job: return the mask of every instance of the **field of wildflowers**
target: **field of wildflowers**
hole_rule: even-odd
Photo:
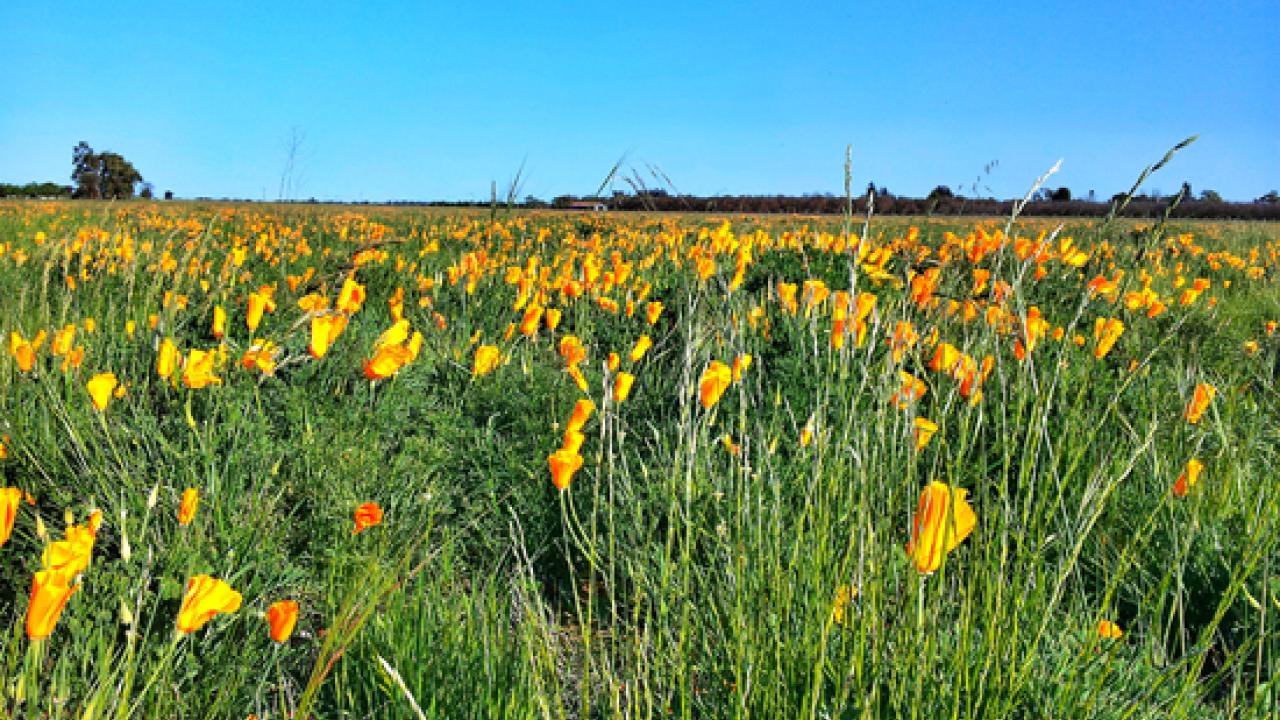
[[[946,717],[1261,718],[1280,708],[1280,229],[1265,224],[1002,221],[519,213],[243,204],[6,202],[0,211],[0,622],[0,709],[19,718]]]

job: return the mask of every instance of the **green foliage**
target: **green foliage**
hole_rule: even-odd
[[[70,187],[51,182],[32,182],[22,185],[0,183],[0,197],[41,198],[69,197],[73,191]]]
[[[203,205],[0,205],[1,332],[76,327],[85,365],[64,371],[45,345],[31,373],[0,357],[0,484],[32,492],[0,557],[0,708],[17,717],[348,717],[1097,717],[1266,718],[1275,706],[1280,664],[1280,483],[1276,479],[1280,337],[1263,329],[1280,315],[1273,229],[1248,225],[1145,229],[1121,223],[1063,228],[1095,253],[1081,269],[1048,262],[1043,278],[1009,246],[980,261],[920,252],[975,229],[929,219],[911,245],[906,222],[876,221],[870,242],[901,247],[886,279],[859,272],[854,289],[879,297],[867,341],[832,347],[830,303],[790,314],[777,303],[777,285],[821,279],[831,291],[850,290],[849,255],[821,246],[840,227],[758,219],[732,224],[739,240],[757,230],[795,242],[758,251],[732,292],[733,253],[717,255],[717,273],[702,283],[687,257],[642,269],[649,294],[618,288],[619,312],[555,295],[561,326],[523,337],[508,268],[581,260],[596,241],[685,248],[724,225],[721,217],[609,219],[534,213],[491,222],[485,214]],[[94,507],[105,513],[91,565],[50,640],[36,647],[23,634],[28,591],[48,536],[60,538],[66,510],[80,523]],[[934,479],[969,491],[978,526],[933,575],[919,574],[905,551],[921,488]],[[1036,306],[1062,339],[1044,338],[1026,361],[1013,357],[1015,333],[946,308],[971,298],[975,266],[1009,283],[1012,312]],[[554,348],[570,332],[589,346],[582,368],[598,410],[585,429],[584,466],[565,493],[552,488],[546,465],[580,392]],[[217,348],[210,324],[215,305],[229,313],[223,383],[199,390],[156,376],[156,348],[167,337],[185,350]],[[312,291],[332,300],[354,266],[369,296],[323,361],[307,355],[309,315],[296,301]],[[895,359],[887,341],[900,321],[994,363],[980,398],[963,397],[955,380],[930,369],[932,345],[924,339]],[[244,596],[243,608],[186,637],[173,630],[186,578],[203,572],[224,579]],[[371,383],[361,371],[401,289],[404,317],[426,337],[420,356],[393,377]],[[1126,268],[1133,291],[1140,262],[1170,308],[1155,319],[1087,292],[1085,282]],[[755,361],[711,410],[699,405],[696,387],[704,366],[747,354]],[[297,634],[282,646],[269,641],[261,614],[283,597],[301,603]],[[109,369],[128,389],[101,414],[89,406],[84,381]],[[245,326],[244,297],[263,284],[276,284],[277,307],[253,333]],[[940,268],[937,309],[924,311],[910,300],[910,278],[928,268]],[[262,338],[282,348],[274,376],[243,368],[241,354]],[[1092,356],[1094,320],[1122,316],[1126,331],[1106,358]],[[1179,306],[1173,276],[1212,278],[1214,300]],[[1220,393],[1198,426],[1181,417],[1196,382],[1212,382]],[[604,362],[611,351],[637,379],[630,398],[614,403]],[[472,353],[481,343],[500,347],[504,363],[489,376],[472,377]],[[926,381],[927,395],[903,409],[891,403],[904,371]],[[1204,475],[1185,499],[1170,489],[1191,456],[1206,463]],[[352,534],[354,507],[373,500],[386,511],[383,524]],[[199,489],[201,508],[188,527],[174,517],[184,487]],[[933,442],[917,450],[911,429],[918,416],[940,425]],[[625,357],[641,333],[655,344],[639,363]],[[457,269],[470,261],[486,268],[471,288]],[[649,299],[667,307],[655,326],[643,320]],[[1118,622],[1123,638],[1098,637],[1102,619]],[[1046,227],[1016,226],[1030,239]]]
[[[144,181],[140,172],[120,154],[108,151],[96,152],[83,140],[73,150],[73,171],[71,178],[75,186],[72,197],[79,198],[102,199],[126,199],[134,197],[138,185]],[[151,192],[149,186],[144,188],[148,198]]]

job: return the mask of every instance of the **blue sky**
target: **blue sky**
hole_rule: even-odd
[[[491,180],[504,187],[524,163],[524,195],[589,194],[619,158],[640,169],[658,166],[681,192],[701,194],[841,192],[844,145],[852,145],[856,187],[871,181],[901,195],[922,195],[938,183],[970,189],[991,160],[999,164],[979,185],[979,195],[1016,196],[1060,157],[1064,167],[1053,184],[1106,196],[1127,188],[1143,167],[1189,134],[1202,136],[1146,187],[1172,193],[1184,180],[1234,199],[1251,199],[1280,185],[1280,3],[1101,2],[967,3],[704,2],[480,4],[413,1],[152,3],[6,0],[0,14],[0,182],[69,181],[71,149],[79,140],[123,154],[160,190],[191,196],[276,198],[293,127],[302,134],[293,196],[356,200],[487,198]]]

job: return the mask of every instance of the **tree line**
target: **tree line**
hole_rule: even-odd
[[[790,214],[841,214],[846,212],[897,215],[956,215],[997,216],[1010,214],[1017,201],[962,196],[941,184],[923,198],[900,196],[872,183],[860,197],[848,198],[831,194],[702,196],[669,193],[661,188],[651,189],[639,184],[632,193],[615,192],[609,197],[561,195],[548,203],[530,195],[522,202],[508,201],[506,207],[573,209],[604,209],[621,211],[716,212]],[[72,149],[72,185],[33,182],[22,185],[0,183],[0,197],[104,199],[152,198],[153,188],[133,165],[117,152],[97,152],[83,140]],[[1228,202],[1212,189],[1195,194],[1186,182],[1178,193],[1168,198],[1153,194],[1136,196],[1123,206],[1121,214],[1127,217],[1154,217],[1164,214],[1172,205],[1172,217],[1259,220],[1280,220],[1280,194],[1273,190],[1249,202]],[[1087,199],[1075,198],[1069,188],[1043,188],[1022,208],[1021,215],[1082,217],[1101,216],[1123,199],[1123,193],[1099,201],[1090,190]],[[462,201],[394,202],[389,204],[464,206],[491,206],[496,200],[487,203]],[[165,192],[165,199],[172,199],[172,192]]]
[[[688,212],[762,214],[842,215],[848,206],[847,199],[831,195],[784,196],[745,195],[731,196],[655,195],[646,196],[617,194],[610,197],[562,195],[549,202],[533,196],[509,203],[478,200],[415,200],[353,201],[305,199],[283,201],[295,204],[478,208],[499,209],[546,209],[591,212],[599,205],[608,211],[637,212]],[[1016,201],[951,197],[912,198],[885,194],[874,197],[874,213],[878,215],[924,216],[938,215],[990,217],[1010,215]],[[1228,219],[1262,221],[1280,221],[1280,194],[1270,192],[1250,202],[1236,202],[1200,197],[1180,200],[1170,216],[1185,219]],[[1037,195],[1019,213],[1025,216],[1058,217],[1103,217],[1110,211],[1112,200],[1065,200]],[[1130,218],[1156,218],[1162,216],[1174,198],[1152,195],[1137,195],[1117,215]],[[868,195],[853,198],[853,214],[864,215],[868,207]],[[205,201],[259,202],[254,200],[200,197],[193,199]]]
[[[524,206],[576,209],[587,203],[601,203],[611,210],[631,211],[714,212],[784,214],[842,214],[851,208],[854,214],[863,215],[871,208],[875,214],[898,215],[950,215],[995,216],[1009,215],[1018,201],[967,197],[955,194],[946,186],[940,186],[922,198],[898,196],[882,188],[870,188],[861,195],[850,199],[830,194],[816,194],[800,196],[774,195],[697,196],[669,194],[661,190],[644,193],[618,193],[606,198],[559,196],[548,204],[529,197]],[[1138,195],[1131,199],[1120,214],[1126,217],[1144,218],[1161,216],[1176,201],[1171,217],[1194,219],[1280,220],[1280,194],[1273,190],[1249,202],[1229,202],[1210,189],[1195,196],[1185,183],[1180,192],[1172,196]],[[1032,216],[1097,217],[1107,214],[1112,204],[1122,201],[1123,193],[1107,199],[1076,199],[1066,187],[1039,191],[1022,209],[1021,214]]]
[[[22,185],[5,183],[0,183],[0,197],[33,198],[60,198],[71,197],[73,190],[71,185],[62,185],[52,182],[31,182]]]

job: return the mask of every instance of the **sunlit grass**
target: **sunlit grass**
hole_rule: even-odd
[[[0,637],[4,709],[18,717],[1266,717],[1280,701],[1280,484],[1278,235],[1270,225],[1089,223],[970,221],[872,219],[866,237],[843,235],[841,219],[536,213],[512,214],[251,205],[0,203],[0,439],[0,483],[35,501],[14,503],[12,536],[0,549],[0,585],[11,630]],[[95,510],[102,513],[87,569],[45,641],[26,636],[30,590],[45,548]],[[192,632],[178,632],[187,579],[204,575],[224,581],[243,601]],[[269,637],[268,609],[284,599],[298,602],[297,630],[282,644]],[[118,382],[91,395],[89,380],[107,372]],[[1179,483],[1193,458],[1204,469]],[[1197,404],[1197,386],[1217,391]]]

